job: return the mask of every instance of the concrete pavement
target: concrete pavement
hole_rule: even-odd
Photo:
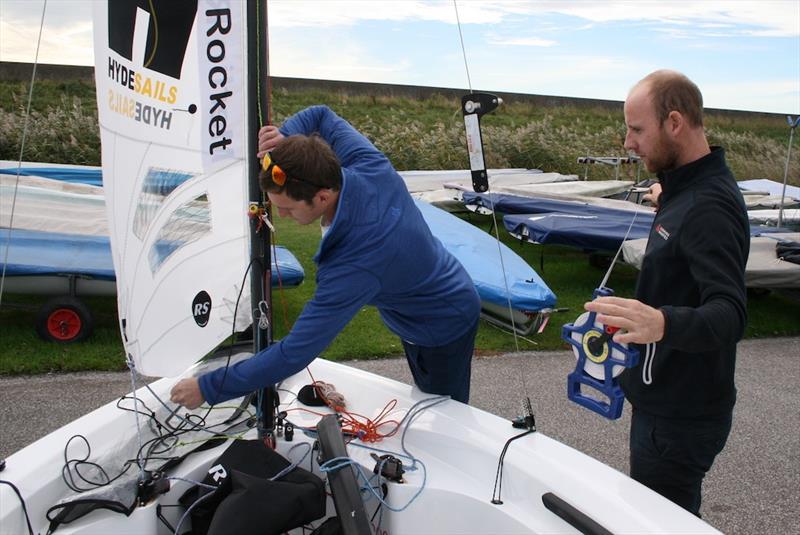
[[[732,433],[727,445],[705,480],[702,512],[706,520],[726,534],[779,534],[796,532],[800,513],[800,358],[800,337],[743,341],[739,346],[736,378],[739,392]],[[498,415],[511,417],[520,413],[524,396],[531,396],[539,431],[597,458],[623,472],[627,472],[629,405],[619,421],[610,422],[568,401],[565,392],[566,375],[574,366],[574,358],[569,351],[531,352],[476,358],[473,367],[471,404]],[[22,377],[0,378],[0,457],[4,457],[89,411],[130,391],[130,378],[127,373],[83,373]],[[352,361],[347,364],[408,383],[412,379],[403,358],[366,361]]]

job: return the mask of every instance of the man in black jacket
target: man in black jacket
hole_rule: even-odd
[[[630,476],[699,516],[702,479],[723,447],[730,432],[736,393],[734,378],[736,347],[746,326],[746,295],[744,271],[749,251],[749,227],[745,205],[737,184],[726,164],[723,148],[709,147],[703,130],[702,97],[696,85],[683,75],[672,71],[656,71],[639,82],[630,92],[624,108],[627,133],[624,147],[640,156],[649,171],[658,175],[661,194],[656,199],[659,207],[650,235],[634,299],[602,297],[585,305],[586,310],[597,312],[599,322],[622,329],[613,338],[620,343],[642,344],[640,364],[624,372],[620,383],[633,407],[630,440]]]

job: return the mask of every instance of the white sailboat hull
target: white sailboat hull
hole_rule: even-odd
[[[413,534],[480,533],[503,534],[536,533],[569,533],[578,531],[544,506],[541,496],[552,492],[612,533],[718,533],[714,528],[621,473],[588,456],[536,432],[510,443],[503,468],[502,505],[491,504],[499,456],[507,440],[521,432],[506,420],[470,406],[448,400],[422,412],[406,430],[371,446],[402,455],[402,439],[408,452],[424,464],[426,470],[406,471],[403,483],[388,482],[387,505],[402,512],[392,512],[385,506],[380,514],[382,534]],[[137,443],[136,424],[132,413],[121,411],[114,401],[61,428],[8,458],[3,478],[16,484],[25,500],[34,532],[47,532],[46,511],[68,493],[61,476],[64,463],[64,449],[70,437],[80,433],[91,445],[91,461],[109,455],[122,455]],[[334,384],[345,397],[349,411],[374,418],[392,398],[398,401],[391,418],[399,421],[415,403],[433,397],[407,385],[343,365],[317,359],[309,369],[316,379]],[[144,506],[137,507],[130,516],[99,509],[57,529],[58,534],[81,533],[157,534],[173,532],[157,516],[158,505],[173,505],[192,484],[173,480],[170,491]],[[316,440],[299,429],[316,426],[320,415],[302,410],[294,395],[312,380],[305,370],[280,384],[281,410],[289,410],[288,418],[298,429],[291,443],[280,437],[276,449],[292,460],[299,460],[298,449],[288,453],[295,444]],[[166,475],[199,482],[229,443],[207,451],[192,454]],[[27,529],[20,502],[9,486],[0,486],[0,524],[2,533],[27,533]],[[347,446],[348,455],[370,475],[376,463],[356,439]],[[167,401],[174,378],[151,383],[152,391]],[[162,507],[161,512],[174,527],[185,510],[181,507]],[[137,391],[141,402],[153,409],[160,403],[143,387]],[[373,498],[365,504],[371,518],[378,501]],[[329,498],[327,515],[336,515]],[[306,457],[301,466],[308,468],[311,461]],[[310,407],[316,413],[333,411]],[[255,430],[250,430],[247,438],[255,438]],[[321,475],[316,461],[313,470]]]

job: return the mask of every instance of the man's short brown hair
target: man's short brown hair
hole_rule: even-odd
[[[639,84],[645,84],[649,91],[659,123],[663,123],[672,111],[677,111],[683,115],[692,127],[703,127],[703,102],[702,95],[698,87],[683,74],[668,70],[660,70],[652,73],[640,81]]]
[[[300,135],[293,135],[282,139],[270,153],[272,159],[287,175],[286,182],[282,185],[274,184],[271,175],[262,170],[259,176],[260,187],[264,192],[283,193],[296,200],[302,200],[310,203],[316,193],[321,189],[331,189],[338,192],[341,188],[342,180],[341,167],[337,157],[329,145],[317,133],[310,136]]]

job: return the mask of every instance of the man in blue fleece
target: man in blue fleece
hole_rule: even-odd
[[[447,395],[466,404],[469,396],[471,362],[480,311],[480,301],[471,279],[459,262],[435,239],[391,162],[360,133],[325,106],[312,106],[287,119],[280,129],[268,125],[259,131],[259,157],[267,156],[267,169],[260,174],[261,186],[280,215],[304,225],[319,220],[323,236],[314,260],[318,266],[316,291],[286,337],[247,360],[196,378],[183,379],[172,388],[171,400],[192,409],[205,402],[215,404],[281,381],[296,373],[313,361],[364,305],[375,305],[388,328],[400,337],[416,384],[424,392]]]
[[[699,516],[702,480],[726,442],[731,429],[736,393],[734,378],[737,343],[744,333],[747,318],[744,272],[749,250],[749,226],[744,200],[720,147],[710,147],[704,133],[702,96],[697,86],[682,74],[671,71],[657,71],[644,78],[631,91],[623,107],[627,129],[625,147],[639,155],[649,171],[657,174],[660,183],[653,196],[659,208],[653,223],[636,289],[636,300],[604,296],[584,305],[586,310],[598,313],[597,319],[604,324],[623,328],[613,338],[620,343],[652,344],[637,367],[624,371],[620,384],[633,407],[630,436],[630,476]]]

